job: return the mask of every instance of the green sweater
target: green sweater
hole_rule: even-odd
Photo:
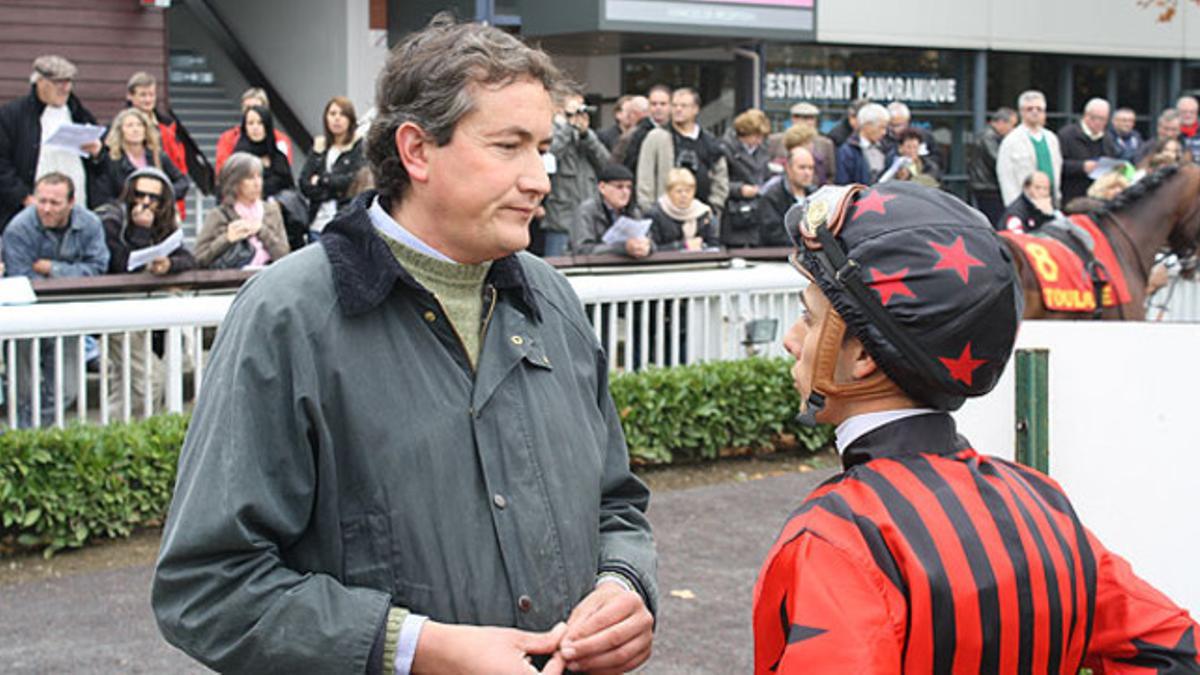
[[[383,238],[401,266],[413,276],[415,280],[431,292],[439,302],[460,339],[473,369],[477,364],[482,326],[483,300],[483,283],[491,265],[490,261],[477,265],[453,263],[430,257],[384,235]]]

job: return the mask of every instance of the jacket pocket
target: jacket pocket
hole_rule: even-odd
[[[391,532],[389,520],[382,514],[360,514],[345,518],[342,523],[343,551],[343,578],[346,585],[366,587],[390,593],[395,592],[395,577],[393,571]]]

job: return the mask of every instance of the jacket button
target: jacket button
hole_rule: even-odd
[[[521,595],[518,600],[517,604],[520,611],[524,613],[528,613],[532,608],[532,602],[531,598],[527,595]]]
[[[506,498],[502,495],[498,493],[494,495],[493,500],[494,505],[499,509],[504,510],[507,506],[507,502]]]
[[[518,346],[523,344],[524,340],[520,335],[515,335],[511,337],[511,341],[514,345],[518,345]]]
[[[432,311],[428,310],[424,312],[424,318],[427,322],[432,323],[436,321],[436,314]]]

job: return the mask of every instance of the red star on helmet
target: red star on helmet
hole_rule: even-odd
[[[953,379],[963,383],[968,387],[972,386],[973,380],[973,374],[976,369],[986,363],[987,359],[973,359],[971,352],[971,343],[968,342],[959,356],[953,359],[939,356],[939,360],[943,363],[949,371]]]
[[[969,283],[969,271],[971,267],[987,267],[984,263],[970,255],[966,250],[962,235],[959,235],[951,245],[947,246],[931,241],[927,242],[938,252],[940,259],[933,269],[952,269],[956,271],[964,283]]]
[[[870,284],[880,295],[882,305],[886,306],[895,295],[907,296],[913,298],[917,297],[903,281],[910,269],[906,267],[893,274],[886,274],[876,268],[870,268],[871,279]]]
[[[882,215],[886,215],[885,203],[895,198],[897,195],[884,195],[875,190],[873,190],[857,201],[854,215],[851,219],[852,222],[862,215],[867,212],[873,212]]]

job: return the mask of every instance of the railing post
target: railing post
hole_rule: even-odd
[[[166,334],[165,354],[166,368],[166,405],[169,412],[180,413],[183,409],[183,388],[182,331],[180,327],[174,326],[167,329]]]
[[[1016,442],[1015,457],[1017,461],[1045,473],[1049,473],[1048,422],[1048,349],[1019,349],[1016,353]]]

